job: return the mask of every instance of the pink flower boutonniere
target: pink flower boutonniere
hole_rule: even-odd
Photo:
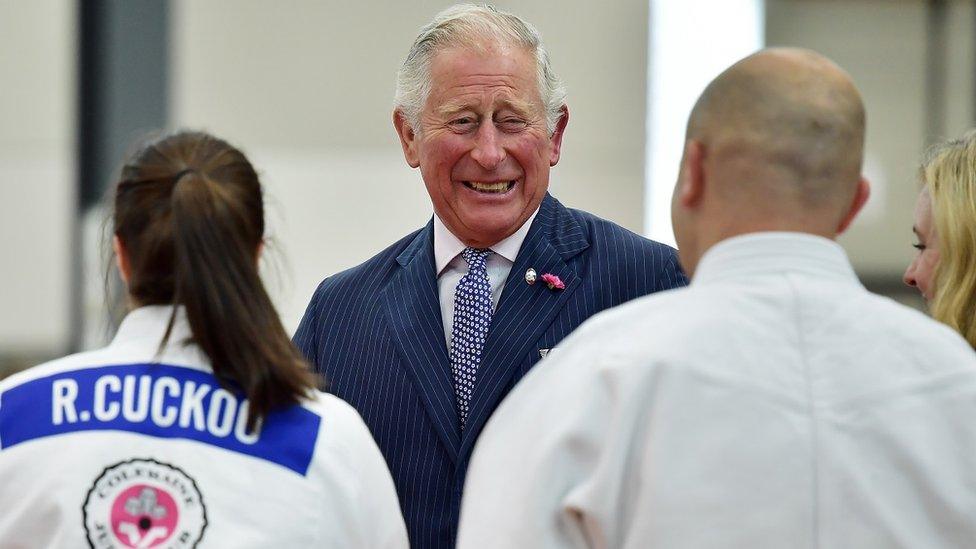
[[[561,290],[565,289],[565,285],[563,281],[556,275],[550,273],[546,273],[541,276],[541,280],[546,283],[550,290]]]

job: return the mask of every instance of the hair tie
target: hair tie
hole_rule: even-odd
[[[186,168],[174,175],[173,183],[174,185],[179,182],[181,178],[190,173],[196,171],[192,168]]]

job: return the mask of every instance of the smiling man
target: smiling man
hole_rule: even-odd
[[[550,168],[558,162],[562,138],[568,119],[568,111],[562,103],[548,118],[539,88],[539,77],[533,53],[521,46],[488,41],[439,51],[430,60],[430,82],[436,83],[426,101],[427,107],[419,113],[405,105],[394,113],[394,123],[402,142],[406,158],[411,167],[420,168],[438,219],[467,247],[488,248],[513,234],[531,218],[546,195]],[[565,94],[554,82],[555,92],[560,101]]]
[[[453,548],[462,486],[471,450],[484,424],[504,396],[544,356],[590,315],[634,298],[686,284],[674,250],[584,212],[566,208],[548,193],[550,168],[557,164],[569,115],[563,87],[534,28],[516,16],[487,7],[464,5],[446,9],[420,31],[398,75],[394,122],[408,165],[420,169],[435,212],[430,222],[361,265],[326,279],[317,289],[294,339],[318,370],[327,376],[330,390],[356,407],[371,429],[393,473],[413,547]]]

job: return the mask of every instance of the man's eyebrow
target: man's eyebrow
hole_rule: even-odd
[[[913,225],[912,230],[915,235],[920,236],[918,231],[917,226]]]
[[[439,106],[436,110],[438,114],[447,116],[461,112],[470,108],[466,103],[454,101],[455,102],[448,102],[444,104]]]
[[[529,116],[533,110],[533,103],[513,98],[500,101],[496,110],[507,109],[513,110],[518,114],[524,116]],[[450,116],[472,108],[468,103],[460,101],[450,101],[437,107],[436,112],[442,116]]]
[[[522,115],[527,115],[532,112],[532,105],[530,102],[517,99],[507,99],[501,102],[501,107],[511,109]]]

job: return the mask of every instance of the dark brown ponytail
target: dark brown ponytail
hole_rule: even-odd
[[[183,132],[157,140],[141,150],[124,168],[116,194],[113,232],[121,240],[129,259],[129,294],[138,305],[171,304],[184,306],[194,341],[209,357],[216,377],[228,388],[239,390],[249,401],[248,429],[253,429],[258,420],[277,407],[297,402],[316,385],[315,378],[289,339],[258,274],[257,259],[264,232],[263,197],[256,172],[241,152],[223,141],[200,132]]]

